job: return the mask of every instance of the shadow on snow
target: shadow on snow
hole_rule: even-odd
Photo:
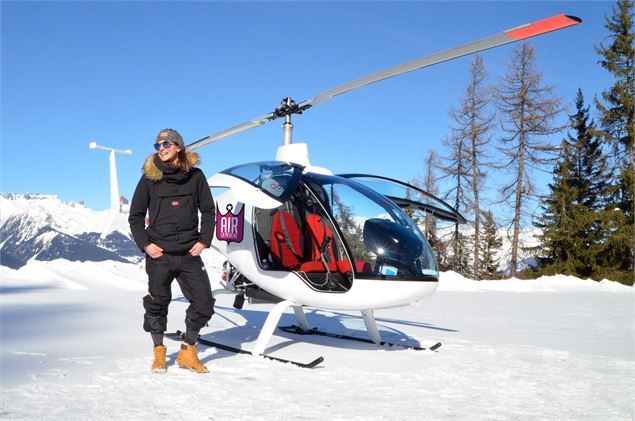
[[[215,314],[210,322],[210,326],[214,328],[214,319],[221,318],[233,325],[226,329],[201,334],[202,338],[232,346],[250,350],[254,345],[269,313],[268,310],[253,310],[245,309],[237,310],[231,307],[226,307],[215,305]],[[276,328],[269,345],[265,350],[265,354],[271,355],[275,352],[286,348],[298,342],[302,342],[342,349],[350,349],[370,351],[379,349],[394,351],[400,351],[406,348],[381,346],[373,344],[316,335],[304,335],[289,333]],[[321,331],[352,336],[367,339],[368,335],[362,317],[352,314],[305,308],[306,317],[310,328],[317,328]],[[428,323],[386,318],[375,318],[383,341],[406,346],[424,346],[419,341],[408,334],[388,325],[399,325],[423,329],[436,330],[447,332],[459,332],[454,328],[441,327]],[[294,314],[285,312],[281,317],[277,327],[297,324],[297,320]],[[220,351],[202,359],[203,363],[226,357],[232,353]],[[238,324],[225,314],[238,314],[244,319],[244,323]],[[173,301],[188,303],[187,299],[181,296],[173,299]],[[284,338],[284,341],[276,343],[275,338]],[[198,347],[206,347],[202,343]]]

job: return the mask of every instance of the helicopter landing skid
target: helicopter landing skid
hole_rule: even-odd
[[[342,334],[333,333],[319,330],[316,328],[305,330],[295,325],[279,327],[282,331],[295,334],[306,335],[316,335],[340,339],[349,340],[366,343],[376,344],[377,343],[369,339],[363,338]],[[440,341],[429,347],[423,347],[412,345],[392,343],[390,342],[382,341],[377,344],[379,345],[385,345],[391,347],[397,347],[405,349],[410,349],[419,351],[423,351],[427,350],[431,351],[435,351],[443,345]]]
[[[295,361],[288,359],[270,356],[271,355],[260,354],[259,356],[267,359],[284,363],[288,363],[303,368],[314,368],[325,360],[321,356],[307,363]],[[256,355],[250,351],[217,342],[204,339],[199,337],[198,342],[207,346],[238,354]],[[179,330],[172,333],[164,333],[164,336],[170,339],[178,341],[182,339],[184,333]]]

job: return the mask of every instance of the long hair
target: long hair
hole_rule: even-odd
[[[194,165],[191,161],[190,156],[191,158],[191,152],[190,152],[185,149],[180,149],[182,150],[178,152],[178,163],[176,166],[181,170],[185,172],[188,172],[192,169]]]

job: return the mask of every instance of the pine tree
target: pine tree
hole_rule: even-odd
[[[634,147],[635,115],[634,61],[633,0],[618,0],[612,10],[613,15],[606,18],[605,28],[609,31],[608,39],[609,45],[600,44],[595,50],[601,57],[599,64],[615,76],[615,84],[602,93],[602,101],[596,99],[595,104],[600,116],[601,135],[612,148],[612,161],[619,170],[618,178],[614,186],[614,203],[602,216],[602,222],[605,228],[610,234],[606,242],[606,249],[602,251],[601,259],[610,276],[627,283],[632,283],[635,257],[634,223],[635,213],[634,202],[635,190],[635,154]]]
[[[506,76],[502,78],[496,96],[502,119],[502,129],[508,135],[500,139],[502,145],[499,149],[507,160],[502,166],[510,170],[514,176],[500,189],[505,201],[512,200],[514,208],[512,241],[511,248],[511,276],[516,276],[518,260],[519,236],[526,202],[535,198],[533,182],[530,169],[543,168],[545,164],[553,162],[553,154],[558,148],[540,139],[558,132],[563,128],[554,125],[554,121],[561,111],[559,98],[553,96],[554,86],[543,86],[541,73],[537,71],[535,63],[535,52],[528,42],[513,49],[512,58]]]
[[[604,208],[607,200],[606,193],[609,180],[612,176],[602,146],[602,140],[598,136],[594,121],[590,119],[589,105],[585,107],[584,97],[581,89],[578,89],[575,103],[576,113],[570,116],[570,127],[574,130],[575,136],[570,133],[566,139],[571,148],[572,155],[571,159],[572,169],[572,186],[577,189],[577,202],[585,205],[590,211],[595,212]]]
[[[595,104],[601,116],[600,123],[605,140],[613,147],[615,158],[633,166],[633,143],[635,127],[634,114],[635,102],[634,75],[634,62],[635,58],[633,24],[633,0],[618,0],[612,10],[614,15],[607,17],[605,27],[609,32],[610,46],[605,46],[602,42],[596,50],[602,57],[598,63],[616,77],[615,84],[601,95],[604,102],[596,99]]]
[[[599,280],[598,254],[604,246],[606,234],[604,229],[599,221],[606,220],[613,215],[605,213],[608,205],[610,207],[609,195],[610,197],[609,180],[613,177],[603,147],[602,138],[598,137],[594,121],[589,118],[589,106],[585,107],[584,98],[580,88],[576,97],[576,113],[570,116],[570,120],[575,136],[569,134],[567,141],[571,149],[571,155],[572,171],[570,183],[576,194],[573,201],[575,222],[578,237],[572,253],[577,264],[576,274],[583,277],[588,276]]]
[[[580,204],[575,201],[579,191],[572,187],[573,171],[573,156],[570,145],[565,138],[562,143],[559,162],[554,169],[554,180],[549,185],[550,193],[543,198],[542,206],[544,212],[542,217],[533,224],[542,230],[540,237],[542,255],[539,260],[543,272],[547,274],[563,273],[577,276],[580,265],[575,255],[578,246],[577,241],[580,237],[580,230],[576,223],[576,216],[583,212]]]
[[[499,253],[502,246],[502,240],[498,234],[498,229],[491,211],[487,210],[482,213],[482,235],[481,239],[482,243],[480,248],[481,252],[478,269],[479,273],[479,279],[495,279],[497,276],[499,262],[500,260]]]
[[[607,181],[610,177],[607,161],[602,149],[601,139],[594,135],[596,131],[594,122],[589,120],[589,107],[585,105],[581,88],[576,95],[576,113],[570,116],[570,126],[573,131],[563,140],[559,159],[554,171],[554,181],[549,185],[550,193],[542,199],[543,216],[534,224],[542,229],[541,242],[542,257],[540,260],[542,272],[549,274],[561,273],[584,277],[596,277],[598,272],[597,256],[605,241],[600,221],[606,202]]]
[[[452,256],[451,263],[452,261],[452,266],[458,268],[457,272],[468,278],[474,278],[472,271],[473,266],[471,265],[472,255],[471,251],[474,247],[473,237],[466,235],[460,230],[455,233],[458,252]]]

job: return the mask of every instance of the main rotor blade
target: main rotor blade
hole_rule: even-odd
[[[570,15],[561,14],[532,23],[522,25],[482,39],[405,63],[338,86],[323,92],[311,99],[298,104],[290,114],[300,112],[336,96],[373,83],[408,72],[460,57],[539,35],[581,23],[581,19]],[[273,112],[268,114],[205,137],[187,146],[188,149],[192,150],[224,138],[264,124],[283,115]]]
[[[199,148],[203,146],[221,139],[250,129],[264,124],[278,117],[274,114],[270,113],[268,114],[219,132],[203,138],[196,141],[186,147],[187,149],[192,150]]]
[[[474,53],[560,29],[581,23],[581,18],[562,14],[532,23],[527,24],[460,46],[456,47],[402,64],[361,78],[341,85],[320,93],[312,99],[299,103],[299,107],[313,106],[336,96],[367,85],[392,77],[415,70]]]

